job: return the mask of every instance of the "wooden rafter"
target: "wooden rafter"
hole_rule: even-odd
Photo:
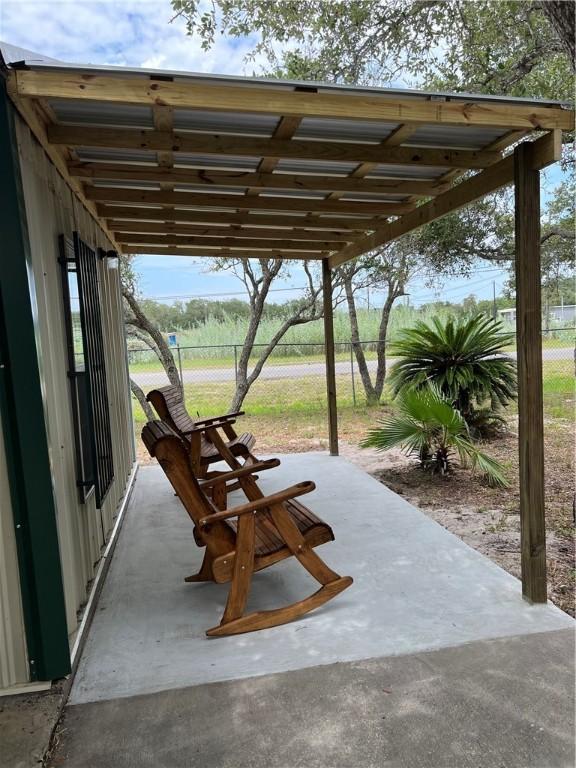
[[[90,147],[167,151],[203,154],[262,157],[338,162],[348,162],[443,167],[450,168],[479,169],[487,167],[499,159],[499,153],[488,151],[394,147],[348,142],[329,142],[241,137],[237,136],[209,136],[198,134],[165,131],[53,125],[49,127],[48,134],[51,143],[73,147]]]
[[[288,140],[293,138],[301,122],[301,117],[282,117],[279,122],[274,131],[272,138],[283,140]],[[278,158],[270,157],[265,157],[260,160],[257,168],[258,172],[271,174],[279,162]],[[250,196],[259,196],[261,189],[260,187],[251,185],[247,190],[246,194]]]
[[[132,205],[120,206],[97,204],[98,215],[103,218],[132,221],[153,221],[232,225],[256,225],[264,227],[292,227],[349,232],[370,230],[382,224],[381,220],[375,217],[355,217],[345,213],[341,216],[317,215],[260,214],[247,212],[239,213],[220,211],[200,210],[164,209]]]
[[[146,246],[147,247],[129,245],[122,248],[122,252],[126,254],[140,254],[144,253],[154,255],[179,255],[201,257],[233,257],[245,259],[254,258],[281,259],[308,260],[315,260],[326,258],[328,254],[322,255],[318,252],[310,251],[288,251],[280,249],[271,249],[267,251],[260,251],[256,252],[252,249],[247,250],[239,248],[231,249],[200,247],[185,247],[167,246],[163,248]]]
[[[239,247],[254,249],[256,256],[258,250],[270,250],[271,246],[287,251],[314,251],[327,252],[336,250],[338,243],[322,241],[292,241],[289,236],[281,239],[276,243],[269,239],[248,238],[238,240],[235,235],[227,237],[209,237],[173,234],[139,234],[122,232],[118,234],[118,239],[121,244],[146,245],[190,246],[207,247],[211,248],[216,247],[227,249]]]
[[[529,132],[518,130],[513,130],[505,133],[505,134],[489,144],[483,149],[490,151],[495,151],[500,152],[506,149],[524,137]],[[461,169],[452,169],[440,177],[439,183],[449,185],[467,172]]]
[[[172,131],[173,127],[173,111],[171,107],[163,105],[155,105],[153,109],[153,120],[155,129],[161,131]],[[159,151],[157,154],[158,165],[169,172],[174,167],[174,153],[171,151]],[[174,183],[168,179],[161,180],[161,189],[169,190],[173,189]]]
[[[69,171],[72,176],[87,180],[94,179],[116,181],[130,181],[162,183],[170,181],[175,184],[187,184],[210,188],[212,186],[236,188],[252,188],[262,190],[271,188],[306,191],[361,192],[400,195],[422,196],[427,197],[439,194],[447,189],[448,184],[441,184],[435,181],[418,181],[398,179],[366,179],[356,175],[347,176],[315,175],[234,171],[201,170],[178,167],[172,168],[147,165],[122,163],[82,162],[74,162],[69,165]]]
[[[89,187],[84,194],[92,201],[117,203],[121,202],[178,206],[262,210],[354,214],[360,215],[393,216],[409,212],[415,206],[408,204],[384,201],[380,202],[331,201],[305,198],[261,197],[255,198],[242,195],[216,195],[199,193],[156,191],[110,187]]]
[[[300,229],[278,229],[251,227],[215,226],[207,226],[170,222],[132,222],[117,220],[109,220],[108,225],[116,234],[119,240],[126,242],[126,234],[147,234],[185,235],[201,237],[234,237],[238,239],[285,240],[304,240],[322,242],[331,244],[331,248],[335,248],[337,244],[342,244],[353,240],[354,236],[349,233]]]
[[[509,155],[498,163],[469,179],[462,182],[447,192],[424,204],[393,222],[388,223],[356,242],[345,247],[330,258],[330,267],[334,268],[375,248],[390,242],[407,233],[459,209],[472,202],[514,181],[514,164],[513,155]],[[561,156],[561,131],[552,131],[534,142],[532,156],[536,165],[536,171],[559,160]]]
[[[416,130],[417,126],[412,124],[401,124],[396,128],[379,145],[389,147],[394,146],[400,146]],[[350,175],[351,179],[362,180],[372,171],[377,167],[378,163],[365,163],[359,165]],[[330,195],[328,199],[339,199],[342,195],[340,191],[335,191]],[[438,194],[446,189],[440,185],[435,187],[435,191],[431,194]],[[423,193],[411,193],[411,198],[407,201],[412,202]],[[365,188],[368,183],[365,181],[361,181]]]
[[[511,129],[571,129],[573,122],[568,111],[555,106],[502,103],[494,100],[469,100],[459,99],[442,101],[368,93],[353,93],[324,91],[316,93],[292,91],[281,85],[268,87],[198,83],[190,79],[174,81],[114,74],[106,75],[61,71],[15,70],[11,74],[14,79],[18,95],[26,97],[93,100],[112,103],[160,105],[183,108],[305,117],[320,117],[406,123],[504,127]]]

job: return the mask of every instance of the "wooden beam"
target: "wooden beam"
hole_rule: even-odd
[[[215,237],[254,238],[266,241],[279,240],[311,241],[322,242],[331,247],[326,250],[334,249],[336,245],[353,241],[354,236],[348,233],[325,231],[315,231],[303,229],[276,229],[252,227],[208,226],[169,222],[131,222],[113,219],[107,222],[109,228],[114,231],[119,240],[127,242],[126,235],[131,234],[142,234],[146,233],[172,235],[186,235],[207,238]]]
[[[255,198],[242,195],[216,195],[205,193],[196,193],[146,190],[108,187],[90,187],[85,190],[86,197],[90,200],[101,202],[123,202],[177,206],[239,209],[307,212],[391,216],[397,215],[413,210],[414,206],[401,203],[378,202],[332,201],[313,199],[301,199],[277,197],[261,197]]]
[[[369,162],[379,164],[407,165],[473,169],[485,168],[497,161],[501,154],[497,152],[487,151],[394,147],[358,143],[275,139],[209,135],[166,131],[51,125],[48,130],[51,143],[71,147],[97,147],[180,152],[200,154],[263,157],[339,162]]]
[[[292,251],[284,251],[280,249],[271,249],[267,251],[260,251],[256,252],[252,249],[245,250],[240,248],[228,249],[200,247],[167,247],[126,245],[120,249],[123,254],[172,255],[177,255],[212,258],[231,257],[245,259],[256,258],[302,260],[320,260],[327,257],[317,252],[305,251],[300,252]]]
[[[410,124],[401,124],[386,137],[380,144],[380,146],[400,146],[406,138],[407,138],[415,131],[417,126]],[[350,173],[349,178],[352,180],[364,179],[367,175],[377,167],[377,163],[362,163]],[[339,199],[342,195],[338,190],[329,195],[329,199]],[[440,186],[432,194],[438,194],[447,188]],[[369,182],[359,182],[364,185],[369,185]]]
[[[515,131],[508,131],[485,147],[483,149],[486,151],[496,151],[501,152],[506,149],[529,133],[529,131],[523,130],[517,130]],[[440,176],[439,183],[447,183],[449,184],[466,173],[466,171],[459,169],[452,169]]]
[[[171,168],[137,164],[96,162],[92,163],[73,162],[69,165],[68,169],[71,176],[87,180],[94,179],[114,181],[131,181],[160,183],[187,184],[210,188],[214,186],[246,189],[250,188],[264,190],[269,188],[308,191],[323,191],[377,193],[399,195],[434,196],[448,189],[450,184],[440,184],[434,181],[418,181],[398,179],[367,179],[355,174],[349,176],[313,175],[232,171],[202,170],[179,167]],[[373,164],[365,164],[370,169],[374,168]]]
[[[283,116],[275,129],[273,134],[273,138],[278,139],[292,139],[301,123],[301,117],[291,117]],[[271,173],[276,167],[279,161],[278,158],[268,157],[263,157],[258,165],[258,172],[263,173]],[[250,195],[258,195],[261,190],[259,186],[251,186],[246,193]]]
[[[322,231],[326,230],[348,232],[369,230],[381,226],[382,221],[376,217],[364,218],[350,216],[345,213],[339,216],[323,215],[275,214],[239,213],[203,210],[199,211],[191,210],[151,208],[133,205],[119,206],[99,204],[96,207],[100,217],[120,220],[182,222],[227,225],[256,225],[264,227],[304,227]]]
[[[204,237],[168,234],[159,235],[153,234],[138,234],[117,232],[118,241],[123,245],[127,244],[136,245],[141,244],[175,246],[196,246],[210,248],[218,247],[227,249],[236,247],[267,251],[275,247],[284,251],[310,251],[329,252],[334,250],[338,247],[337,243],[314,241],[292,241],[289,234],[277,242],[266,239],[244,239],[238,238],[233,234],[228,237]]]
[[[328,414],[329,444],[330,455],[335,456],[339,455],[338,432],[337,403],[335,367],[334,331],[333,326],[333,301],[331,271],[327,260],[322,261],[324,334],[326,377]]]
[[[522,590],[525,598],[534,603],[545,603],[547,599],[544,470],[544,440],[542,374],[540,217],[540,189],[535,146],[524,142],[514,150],[515,192],[516,306],[518,388],[519,468]]]
[[[514,181],[514,155],[509,155],[488,169],[458,184],[453,188],[395,221],[380,228],[353,244],[347,246],[330,258],[330,266],[334,268],[375,248],[385,244],[405,234],[461,208],[489,193],[493,192]],[[535,165],[534,170],[538,170],[558,160],[561,146],[558,136],[559,132],[554,131],[533,142],[532,158]]]
[[[154,129],[162,131],[173,131],[173,108],[163,105],[155,105],[153,108],[153,117]],[[157,153],[157,157],[158,165],[167,172],[174,167],[174,153],[171,151],[162,151]],[[162,190],[173,190],[174,183],[169,179],[164,178],[161,182],[160,186]]]
[[[130,76],[77,73],[60,68],[56,71],[17,70],[12,72],[19,95],[38,98],[57,98],[129,104],[165,105],[180,108],[282,115],[296,117],[321,117],[405,123],[415,123],[469,126],[495,126],[511,128],[546,129],[561,128],[570,130],[573,125],[573,113],[556,106],[515,104],[488,100],[459,99],[442,101],[413,97],[404,98],[388,94],[333,92],[325,90],[317,93],[292,91],[280,83],[265,87],[250,81],[228,85],[196,82],[192,79],[173,81],[154,79],[148,76]]]

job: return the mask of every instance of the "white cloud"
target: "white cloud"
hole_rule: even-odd
[[[212,73],[249,74],[264,62],[245,64],[244,58],[254,45],[255,39],[230,39],[219,35],[213,48],[207,52],[202,50],[199,39],[187,36],[184,21],[175,18],[169,0],[127,0],[121,3],[110,0],[0,0],[0,39],[48,56],[72,62],[169,69]]]

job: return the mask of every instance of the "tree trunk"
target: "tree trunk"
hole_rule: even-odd
[[[237,370],[236,387],[230,408],[231,412],[240,410],[244,400],[249,390],[250,386],[248,378],[248,365],[253,349],[258,329],[264,309],[264,298],[261,293],[256,299],[251,301],[251,313],[248,328],[243,343],[238,363]]]
[[[351,340],[368,406],[380,404],[386,376],[386,339],[391,310],[395,299],[403,293],[403,287],[392,281],[388,281],[388,291],[382,311],[377,342],[377,363],[376,372],[373,383],[360,339],[358,321],[351,275],[343,276],[343,281],[348,309],[351,329]]]
[[[379,401],[379,397],[372,384],[371,378],[364,352],[360,339],[358,322],[351,276],[345,276],[343,280],[351,328],[351,341],[353,350],[356,358],[361,379],[365,393],[368,405],[376,405]]]
[[[574,71],[575,68],[576,51],[575,38],[575,7],[574,0],[544,0],[540,6],[556,32],[560,41],[566,52],[571,66]]]
[[[156,417],[150,405],[146,399],[146,397],[143,391],[137,383],[130,377],[130,386],[132,394],[135,396],[143,410],[146,417],[147,421],[152,421],[156,419]]]
[[[386,299],[382,311],[381,319],[379,327],[379,332],[377,350],[377,368],[374,389],[379,403],[381,398],[385,381],[387,368],[386,355],[386,343],[389,320],[392,307],[395,300],[399,294],[398,287],[390,285]]]
[[[154,350],[163,366],[170,383],[175,386],[182,388],[178,369],[171,351],[160,330],[146,317],[133,293],[123,287],[122,294],[134,316],[130,322],[136,327],[151,337],[155,346]]]
[[[250,374],[248,376],[247,367],[248,361],[254,345],[254,341],[259,321],[255,324],[255,331],[252,327],[252,317],[249,331],[244,342],[241,359],[244,357],[242,371],[240,371],[240,361],[238,367],[238,375],[236,389],[230,409],[232,412],[240,409],[249,390],[260,374],[264,365],[275,348],[290,327],[322,318],[323,312],[315,312],[313,316],[302,318],[303,312],[311,308],[305,305],[294,315],[286,320],[265,347],[259,356]]]
[[[244,277],[243,281],[248,291],[250,299],[251,312],[248,328],[243,342],[236,373],[236,389],[229,409],[234,412],[240,409],[249,390],[260,374],[264,365],[275,348],[290,327],[322,317],[322,312],[316,313],[315,308],[320,289],[313,284],[313,278],[306,265],[304,267],[309,283],[309,297],[300,307],[295,310],[293,315],[287,318],[258,356],[250,374],[248,372],[249,361],[254,349],[257,334],[264,310],[266,299],[273,281],[280,271],[283,262],[275,262],[272,266],[265,260],[259,260],[262,271],[261,277],[257,278],[248,263],[243,263]]]

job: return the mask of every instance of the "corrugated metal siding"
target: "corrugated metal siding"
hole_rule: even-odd
[[[101,510],[96,509],[94,494],[83,504],[79,503],[76,485],[73,427],[67,371],[66,344],[62,302],[58,244],[59,234],[71,235],[74,229],[92,247],[113,248],[104,233],[71,191],[24,123],[18,118],[17,130],[23,185],[38,306],[38,330],[43,357],[42,364],[48,434],[56,503],[69,635],[72,640],[78,625],[78,612],[87,597],[87,584],[92,579],[103,548],[110,533],[134,460],[133,436],[125,357],[124,335],[118,271],[108,269],[107,260],[99,263],[99,271],[111,421],[113,428],[114,481]]]
[[[23,615],[20,596],[19,577],[14,527],[2,430],[0,425],[0,690],[28,680],[28,670],[26,644]]]

